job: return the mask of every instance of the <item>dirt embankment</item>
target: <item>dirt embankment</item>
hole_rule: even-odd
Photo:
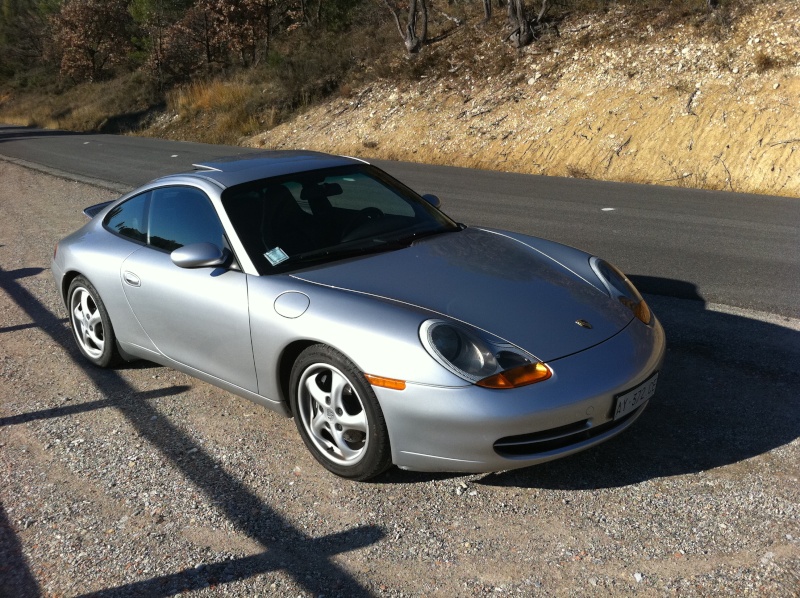
[[[294,120],[245,141],[246,145],[271,148],[310,148],[338,153],[541,174],[675,185],[800,197],[800,4],[793,0],[776,0],[756,5],[729,21],[711,16],[690,23],[655,19],[648,27],[626,22],[626,13],[620,8],[599,17],[568,19],[561,25],[561,35],[548,37],[509,60],[508,68],[497,69],[496,60],[490,65],[489,54],[497,52],[497,40],[468,26],[447,41],[457,48],[460,34],[471,42],[483,39],[467,57],[454,50],[446,75],[399,83],[385,80],[309,110]]]

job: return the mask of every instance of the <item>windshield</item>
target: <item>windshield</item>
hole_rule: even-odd
[[[377,168],[365,164],[338,168],[312,171],[255,181],[229,188],[222,195],[222,202],[236,232],[260,274],[284,272],[324,262],[407,246],[418,238],[461,229],[458,225],[415,193]]]

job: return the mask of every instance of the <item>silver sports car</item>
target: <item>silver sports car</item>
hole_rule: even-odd
[[[631,282],[611,264],[573,248],[539,238],[456,223],[439,210],[436,196],[420,196],[376,167],[359,160],[311,152],[268,152],[250,157],[195,165],[196,171],[156,179],[117,200],[86,209],[90,222],[58,243],[51,266],[56,285],[65,302],[78,349],[93,364],[106,368],[121,360],[145,359],[182,371],[293,418],[303,440],[316,459],[334,474],[361,481],[376,476],[393,464],[407,470],[484,472],[523,467],[572,454],[608,439],[632,425],[653,395],[666,348],[663,329]]]

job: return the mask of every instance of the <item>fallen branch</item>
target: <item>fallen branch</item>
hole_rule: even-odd
[[[674,181],[683,180],[692,176],[692,173],[685,173],[682,175],[674,178],[668,179],[663,179],[662,182],[669,182]]]
[[[629,144],[633,136],[629,136],[621,145],[616,148],[615,152],[617,156],[619,156],[621,151]]]
[[[426,46],[431,44],[436,43],[445,39],[457,31],[461,24],[458,24],[443,32],[436,36],[427,39]]]
[[[437,12],[438,12],[447,19],[459,26],[463,25],[464,21],[460,18],[451,16],[442,10],[437,7],[436,8]]]
[[[775,142],[768,144],[769,148],[774,146],[787,144],[791,143],[800,142],[800,138],[794,138],[792,139]]]
[[[692,106],[693,101],[699,90],[695,89],[691,94],[687,102],[686,107],[687,114],[697,116],[697,114],[693,111]]]
[[[490,112],[494,109],[492,108],[488,108],[479,111],[475,113],[468,115],[471,117],[469,118],[474,118]]]
[[[565,30],[569,33],[575,33],[588,28],[592,25],[588,24],[583,24],[573,29]]]

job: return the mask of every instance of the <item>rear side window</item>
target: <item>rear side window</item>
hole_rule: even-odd
[[[148,243],[153,246],[170,252],[185,245],[201,242],[209,242],[221,247],[225,246],[222,226],[210,201],[202,191],[188,187],[166,187],[153,190],[150,197],[149,234]]]
[[[123,203],[113,208],[106,217],[104,224],[110,230],[122,236],[137,241],[147,243],[146,218],[146,213],[149,193],[144,193],[134,197]]]

